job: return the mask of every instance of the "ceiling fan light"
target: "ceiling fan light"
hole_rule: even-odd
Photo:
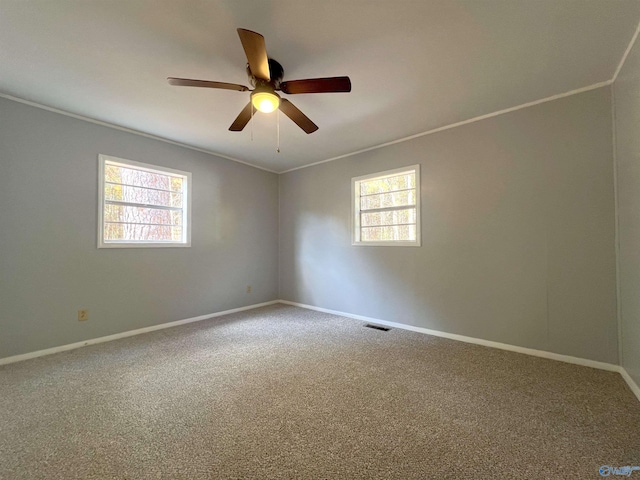
[[[252,94],[251,99],[253,106],[259,111],[265,113],[270,113],[276,110],[279,106],[280,102],[280,98],[274,93],[266,91],[257,91]]]

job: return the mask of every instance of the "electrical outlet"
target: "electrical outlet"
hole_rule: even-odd
[[[85,321],[89,319],[88,314],[88,310],[84,309],[80,309],[82,310],[78,310],[78,321]]]
[[[252,289],[252,286],[250,285],[248,285],[246,290],[247,294],[250,294]]]

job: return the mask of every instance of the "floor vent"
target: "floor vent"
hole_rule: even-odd
[[[364,326],[368,328],[377,329],[375,330],[385,331],[385,332],[390,330],[391,329],[386,327],[370,324],[365,324]]]

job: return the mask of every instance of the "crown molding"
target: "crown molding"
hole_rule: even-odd
[[[634,34],[621,59],[612,78],[611,83],[615,82],[620,72],[623,67],[626,60],[636,41],[640,32],[640,22],[639,22]]]
[[[480,121],[552,101],[611,85],[614,79],[601,82],[512,107],[433,129],[416,134],[380,144],[309,164],[281,171],[277,171],[258,166],[242,160],[215,152],[174,141],[166,138],[153,135],[136,130],[87,117],[44,105],[7,94],[0,93],[0,97],[49,111],[103,126],[157,140],[210,155],[222,158],[275,174],[282,174],[326,163],[411,140]],[[618,68],[620,69],[640,31],[640,24]]]

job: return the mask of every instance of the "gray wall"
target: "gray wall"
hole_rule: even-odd
[[[90,123],[0,98],[0,358],[22,353],[271,300],[277,299],[278,181],[274,174],[178,146]],[[97,205],[98,159],[100,153],[193,172],[192,248],[97,249]],[[89,321],[77,322],[77,311],[81,307],[89,310]],[[254,288],[251,294],[245,293],[248,284]]]
[[[616,307],[612,127],[610,88],[602,88],[354,156],[280,175],[280,295],[283,299],[391,321],[606,362],[618,363]],[[421,163],[422,187],[422,247],[357,247],[350,244],[350,178],[415,163]]]
[[[621,363],[636,383],[640,386],[640,45],[637,41],[627,59],[613,87],[615,103],[615,116],[619,242],[619,257],[618,261],[620,289],[620,319],[622,340],[621,345]]]

